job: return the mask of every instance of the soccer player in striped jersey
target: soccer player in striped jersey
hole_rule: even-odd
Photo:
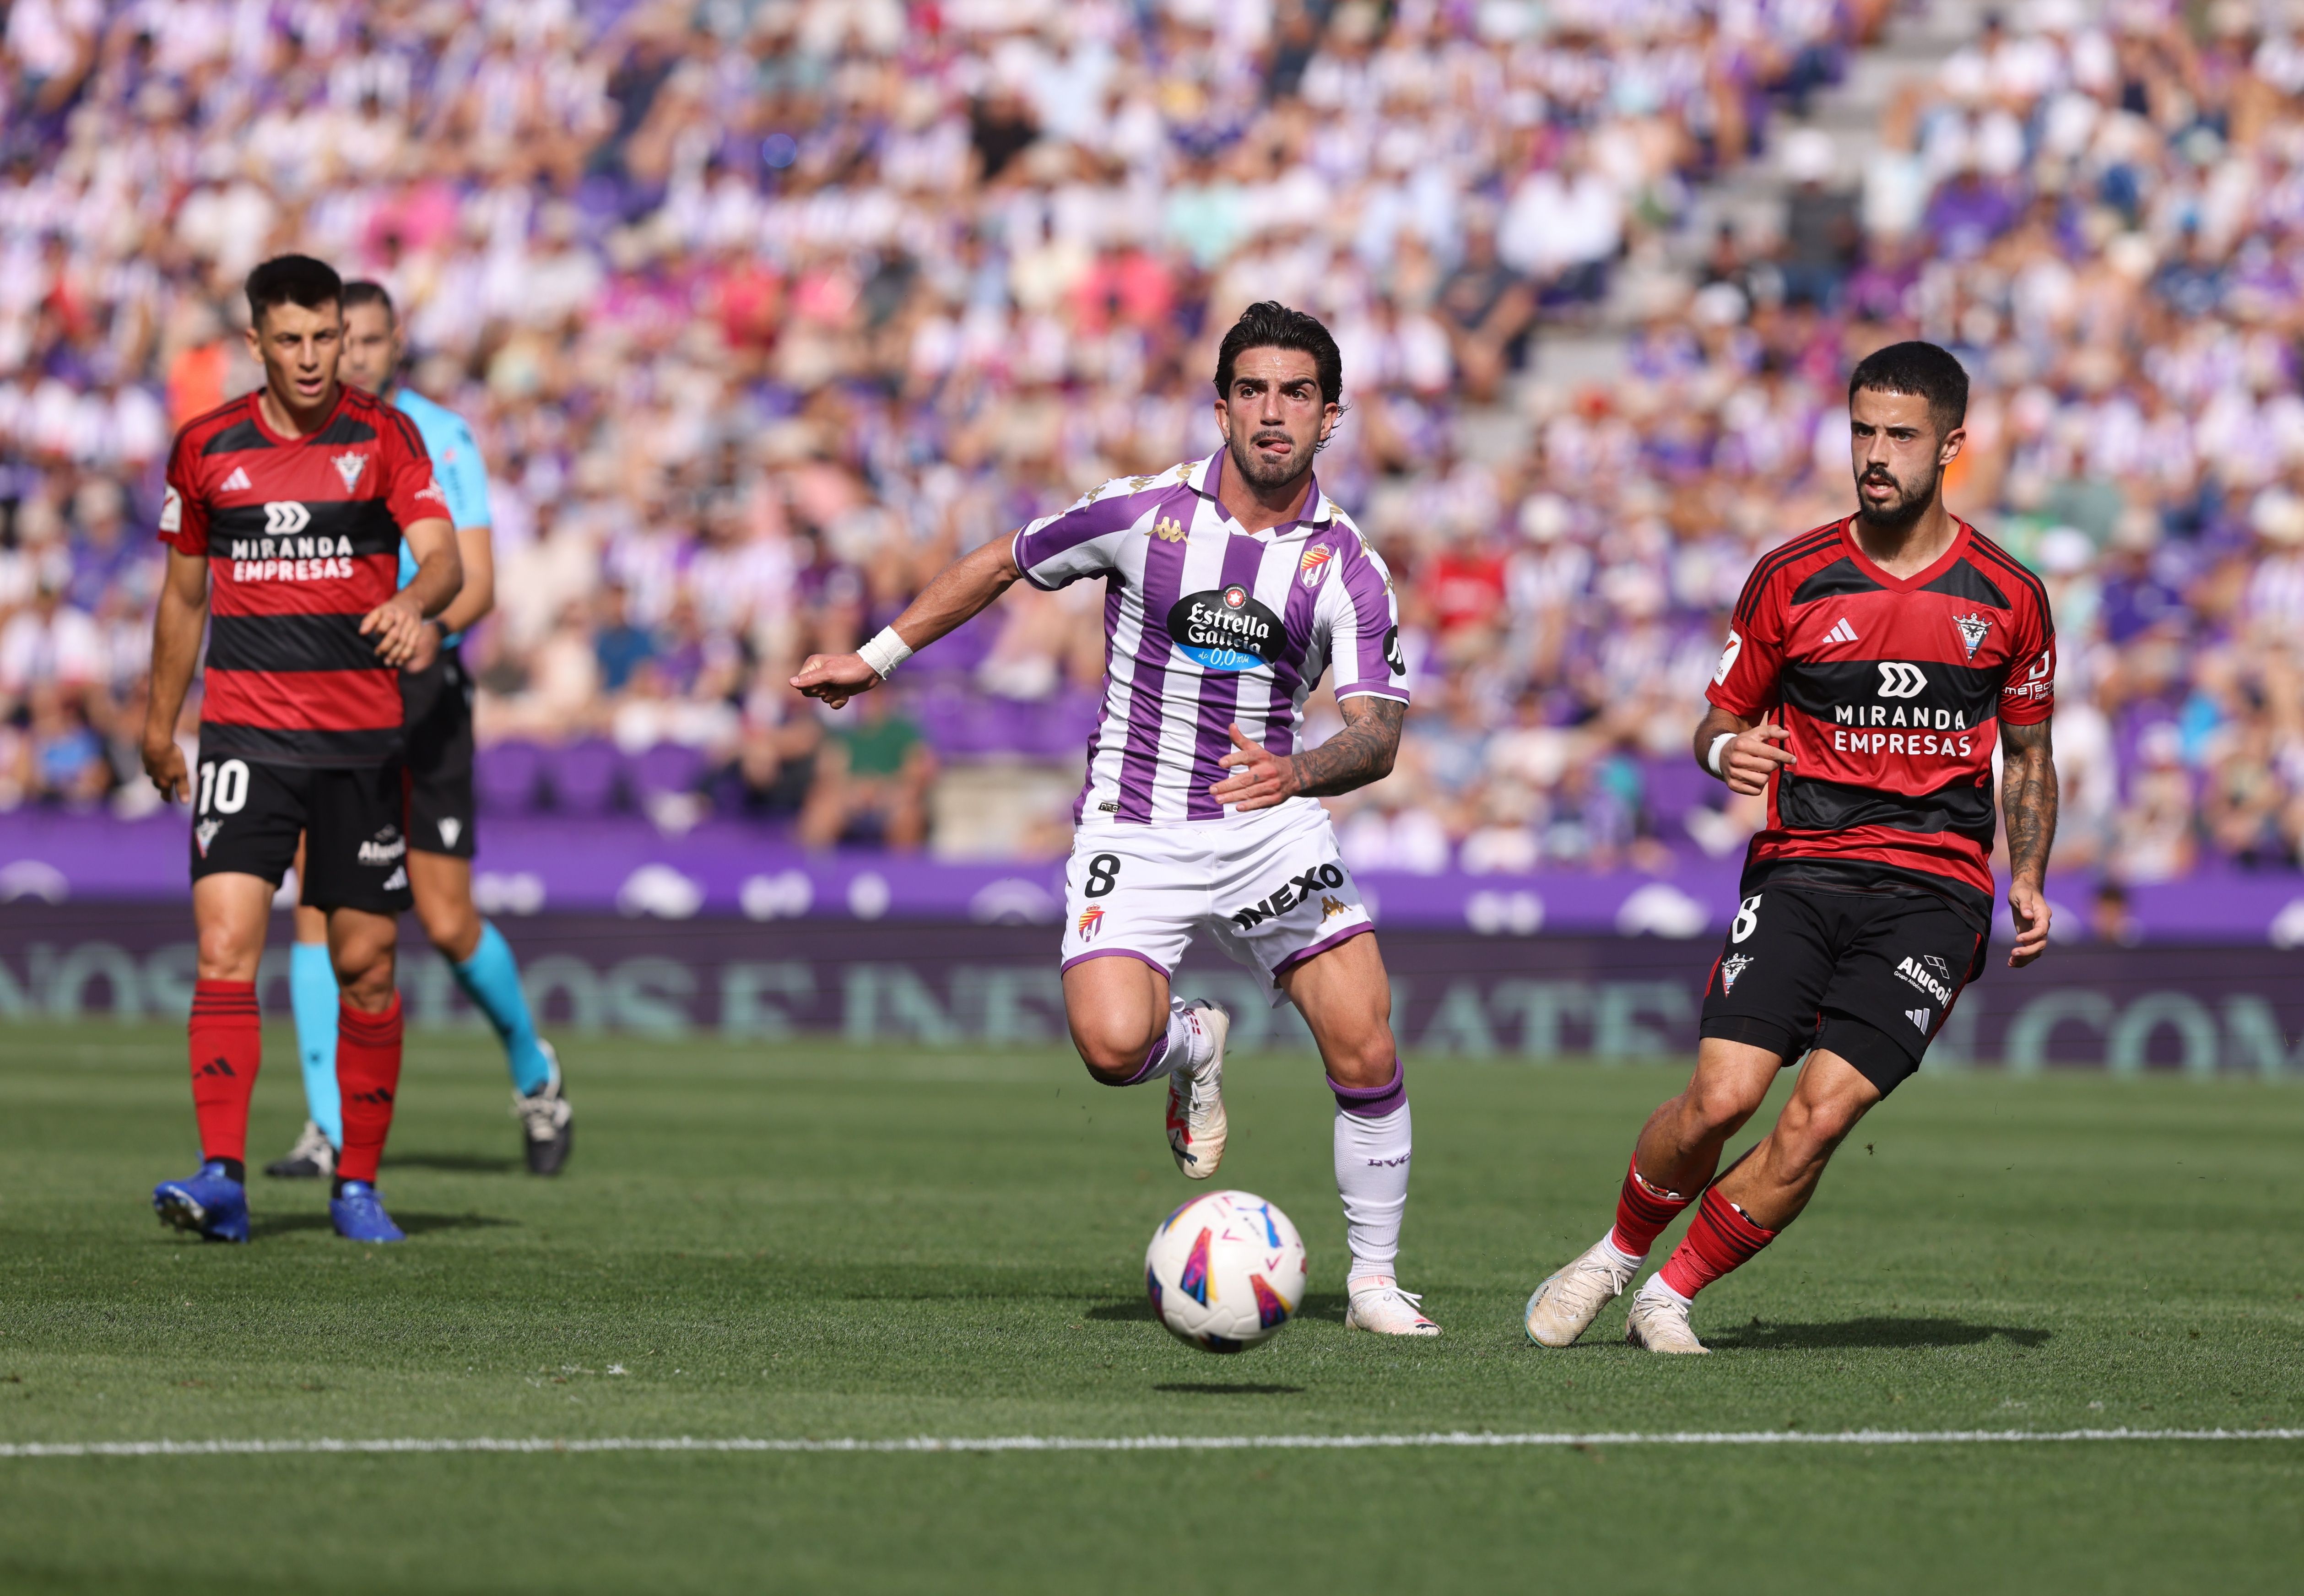
[[[1834,1149],[1868,1111],[1916,1070],[1966,984],[1983,971],[1994,907],[1994,751],[2003,754],[2014,967],[2030,964],[2046,950],[2050,913],[2043,886],[2058,806],[2050,733],[2056,655],[2046,591],[2025,567],[1944,507],[1943,470],[1961,451],[1969,381],[1956,358],[1933,344],[1891,344],[1857,365],[1849,395],[1856,513],[1773,550],[1748,577],[1693,743],[1698,762],[1739,794],[1767,796],[1767,821],[1749,849],[1738,908],[1708,981],[1696,1070],[1687,1091],[1656,1110],[1639,1137],[1609,1234],[1539,1286],[1526,1307],[1530,1341],[1566,1346],[1631,1282],[1656,1236],[1691,1203],[1698,1210],[1684,1240],[1633,1298],[1626,1339],[1662,1354],[1704,1353],[1688,1319],[1694,1295],[1768,1244],[1807,1205]],[[1725,1142],[1761,1106],[1779,1069],[1806,1058],[1791,1097],[1767,1136],[1715,1178]]]
[[[409,873],[418,917],[464,991],[487,1017],[504,1046],[527,1165],[534,1175],[556,1175],[572,1147],[572,1113],[563,1093],[556,1054],[538,1034],[512,950],[498,929],[480,916],[472,899],[471,862],[475,850],[472,684],[457,650],[462,633],[493,609],[494,583],[487,474],[477,444],[460,417],[398,382],[404,351],[394,306],[381,284],[355,280],[343,290],[344,338],[338,375],[346,385],[385,400],[412,420],[429,452],[456,533],[465,582],[453,603],[425,624],[417,652],[401,674],[407,735]],[[336,1077],[336,1006],[326,946],[326,917],[318,908],[298,907],[291,967],[291,993],[309,1117],[297,1143],[265,1171],[275,1177],[326,1177],[343,1142]],[[404,585],[416,574],[416,562],[403,547],[398,579]]]
[[[1271,301],[1251,306],[1221,342],[1216,373],[1216,453],[1154,475],[1109,481],[1066,510],[980,548],[947,567],[894,623],[855,653],[808,658],[792,685],[834,706],[884,683],[905,658],[984,609],[1020,579],[1048,590],[1088,578],[1105,585],[1105,707],[1090,744],[1068,879],[1061,975],[1072,1038],[1094,1078],[1117,1087],[1168,1078],[1167,1136],[1178,1168],[1195,1180],[1216,1174],[1227,1136],[1221,1075],[1229,1015],[1211,1004],[1174,995],[1171,975],[1198,932],[1269,980],[1271,1003],[1292,1001],[1309,1024],[1336,1101],[1332,1145],[1350,1248],[1347,1326],[1397,1335],[1439,1334],[1394,1274],[1411,1154],[1410,1110],[1389,1017],[1389,985],[1367,912],[1318,798],[1376,782],[1392,769],[1408,700],[1396,606],[1385,564],[1314,480],[1314,456],[1343,416],[1341,359],[1334,340],[1316,318]],[[1303,746],[1303,705],[1324,675],[1330,675],[1345,726],[1322,745]]]
[[[266,260],[247,278],[250,351],[264,369],[265,386],[184,425],[169,456],[159,536],[170,548],[157,617],[143,760],[162,794],[191,802],[191,862],[199,962],[190,1025],[191,1079],[204,1162],[196,1176],[158,1185],[152,1200],[163,1220],[212,1240],[249,1240],[244,1160],[248,1108],[262,1052],[256,982],[275,891],[309,836],[301,902],[324,913],[336,981],[344,1139],[329,1209],[339,1234],[368,1243],[403,1240],[374,1188],[402,1064],[402,1012],[394,984],[397,916],[411,905],[402,791],[401,668],[417,654],[426,619],[448,607],[462,581],[453,531],[425,446],[406,416],[338,382],[343,287],[333,268],[304,256]],[[196,774],[174,741],[175,727],[210,621]],[[402,541],[419,562],[414,581],[395,582]]]

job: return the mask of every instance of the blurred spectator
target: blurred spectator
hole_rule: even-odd
[[[900,708],[891,692],[867,693],[851,704],[851,714],[827,736],[817,755],[812,784],[800,817],[798,836],[806,845],[822,848],[858,835],[900,850],[918,849],[926,841],[928,791],[936,766],[918,725]]]

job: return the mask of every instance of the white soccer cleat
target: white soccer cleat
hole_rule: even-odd
[[[1360,1329],[1394,1336],[1439,1337],[1443,1330],[1420,1311],[1420,1295],[1403,1292],[1392,1277],[1372,1276],[1348,1282],[1348,1306],[1344,1322],[1347,1329]]]
[[[1201,1011],[1201,1023],[1213,1040],[1211,1059],[1192,1075],[1171,1071],[1165,1119],[1167,1139],[1179,1170],[1189,1178],[1204,1181],[1216,1173],[1223,1158],[1229,1129],[1222,1095],[1222,1070],[1230,1021],[1225,1011],[1204,1000],[1196,1000],[1185,1006]]]
[[[1636,1295],[1628,1315],[1625,1338],[1628,1344],[1663,1354],[1707,1354],[1709,1350],[1695,1337],[1688,1320],[1689,1308],[1670,1295],[1645,1291]]]
[[[1530,1343],[1562,1349],[1576,1342],[1604,1308],[1622,1293],[1639,1269],[1638,1262],[1626,1264],[1606,1237],[1543,1282],[1528,1301],[1525,1314],[1525,1332]]]

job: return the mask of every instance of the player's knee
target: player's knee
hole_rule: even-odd
[[[1809,1164],[1827,1159],[1853,1127],[1861,1111],[1832,1100],[1820,1102],[1795,1096],[1780,1115],[1774,1137],[1784,1157],[1796,1163]]]
[[[1396,1044],[1388,1025],[1378,1022],[1329,1060],[1329,1074],[1338,1084],[1360,1090],[1388,1085],[1399,1063]]]
[[[236,926],[212,922],[198,928],[198,972],[199,979],[213,981],[252,980],[261,955],[261,941],[251,942]]]
[[[1733,1134],[1758,1107],[1741,1082],[1732,1081],[1704,1082],[1691,1087],[1683,1098],[1683,1120],[1701,1137]]]
[[[460,963],[471,956],[480,936],[480,924],[478,912],[468,899],[428,902],[419,897],[417,907],[419,920],[431,944],[453,960]]]

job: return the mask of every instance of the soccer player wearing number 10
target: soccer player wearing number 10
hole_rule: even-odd
[[[2046,951],[2050,915],[2042,887],[2058,808],[2050,734],[2055,657],[2051,608],[2039,581],[1944,505],[1943,469],[1961,450],[1969,381],[1955,358],[1932,344],[1903,343],[1874,352],[1851,373],[1849,403],[1858,511],[1765,556],[1747,580],[1694,742],[1698,759],[1738,794],[1767,796],[1767,822],[1749,850],[1739,906],[1708,981],[1697,1066],[1688,1090],[1656,1110],[1639,1137],[1609,1234],[1537,1287],[1526,1310],[1527,1336],[1544,1346],[1567,1346],[1634,1278],[1656,1237],[1692,1202],[1698,1211],[1681,1244],[1633,1298],[1626,1339],[1662,1354],[1703,1354],[1688,1320],[1694,1295],[1766,1247],[1806,1206],[1833,1151],[1866,1112],[1913,1072],[1966,984],[1983,970],[1994,904],[1994,751],[2003,752],[2014,940],[2009,964],[2027,966]],[[1760,1107],[1778,1070],[1806,1057],[1792,1096],[1767,1136],[1715,1178],[1725,1141]]]
[[[327,912],[329,947],[340,990],[338,1068],[345,1140],[329,1210],[339,1233],[361,1242],[402,1240],[373,1186],[402,1068],[402,1016],[394,981],[397,917],[411,904],[403,825],[402,666],[415,654],[423,624],[456,597],[462,573],[453,529],[423,442],[405,415],[338,382],[343,287],[334,269],[308,257],[284,256],[261,263],[248,278],[250,351],[263,365],[265,386],[184,425],[170,454],[160,533],[169,550],[156,624],[143,762],[163,796],[192,802],[190,850],[199,962],[190,1023],[191,1074],[204,1161],[194,1177],[159,1184],[152,1198],[162,1220],[215,1241],[249,1240],[244,1162],[249,1106],[262,1050],[256,983],[275,892],[308,834],[302,903]],[[209,632],[196,775],[173,736],[207,627]],[[394,582],[402,539],[419,562],[413,581]]]
[[[1341,360],[1334,340],[1314,318],[1267,301],[1251,306],[1220,344],[1214,413],[1224,447],[1164,472],[1106,483],[1071,507],[963,556],[858,654],[810,657],[792,684],[834,707],[883,683],[906,658],[982,610],[1020,578],[1050,590],[1088,577],[1105,584],[1106,696],[1076,816],[1061,969],[1067,1016],[1076,1047],[1095,1078],[1118,1087],[1169,1077],[1167,1137],[1180,1170],[1195,1180],[1215,1175],[1227,1138],[1221,1083],[1229,1016],[1211,1005],[1173,997],[1170,977],[1198,931],[1272,981],[1270,1001],[1292,1000],[1309,1023],[1337,1103],[1332,1143],[1351,1252],[1346,1326],[1402,1336],[1440,1333],[1393,1276],[1410,1159],[1410,1114],[1389,1019],[1389,987],[1371,924],[1317,797],[1377,781],[1392,768],[1408,699],[1391,583],[1383,563],[1313,480],[1313,459],[1343,415]],[[1345,727],[1317,749],[1301,746],[1303,703],[1329,671]]]

